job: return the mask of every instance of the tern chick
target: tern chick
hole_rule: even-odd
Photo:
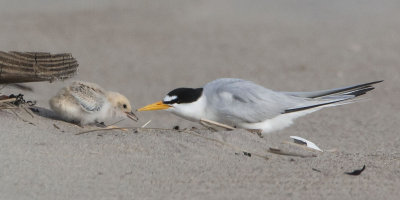
[[[249,81],[239,79],[227,78],[221,78],[208,83],[203,88],[178,88],[173,90],[166,95],[163,100],[138,109],[138,111],[157,110],[166,110],[186,119],[193,121],[198,122],[204,119],[236,127],[248,129],[257,129],[265,133],[285,128],[292,124],[293,120],[300,117],[318,110],[322,108],[346,104],[354,102],[353,98],[362,95],[375,88],[371,86],[382,81],[378,81],[346,87],[327,90],[308,92],[288,92],[274,91],[261,86]]]
[[[131,105],[128,99],[124,96],[117,92],[107,91],[102,88],[98,85],[93,83],[79,81],[75,81],[70,85],[61,89],[56,96],[52,97],[49,102],[51,109],[63,119],[67,121],[71,121],[76,122],[82,125],[101,122],[108,119],[125,116],[135,121],[139,120],[132,111]]]

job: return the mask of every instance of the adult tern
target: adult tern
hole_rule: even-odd
[[[341,105],[355,102],[354,98],[363,95],[369,91],[374,89],[373,85],[383,81],[377,81],[356,85],[340,88],[319,91],[307,92],[290,92],[274,91],[261,86],[250,81],[240,79],[228,78],[221,78],[208,83],[203,88],[178,88],[171,91],[165,96],[163,100],[138,109],[138,111],[161,110],[166,110],[186,119],[197,122],[203,119],[209,120],[235,127],[250,129],[258,129],[265,133],[282,129],[291,125],[294,119],[316,111],[326,107]]]

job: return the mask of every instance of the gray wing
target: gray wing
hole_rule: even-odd
[[[204,89],[208,105],[214,110],[216,115],[221,119],[226,119],[225,123],[232,123],[243,122],[254,123],[263,121],[274,117],[281,114],[296,112],[327,105],[340,105],[356,97],[364,94],[373,89],[372,85],[383,81],[378,81],[352,86],[327,90],[311,92],[279,92],[270,90],[252,82],[239,79],[217,79],[204,86]]]
[[[241,122],[254,123],[263,121],[274,117],[284,112],[288,109],[304,102],[304,98],[296,97],[273,91],[249,81],[238,79],[227,79],[218,79],[209,83],[204,86],[204,90],[207,100],[207,104],[220,119],[226,119],[225,123],[236,123]]]
[[[95,112],[100,110],[104,104],[105,102],[105,93],[99,86],[92,84],[87,84],[83,82],[73,82],[69,88],[70,93],[86,112]]]

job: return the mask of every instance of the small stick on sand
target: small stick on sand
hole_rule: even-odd
[[[142,128],[144,128],[153,120],[149,120],[149,121],[145,123],[145,124],[140,127]]]
[[[16,101],[16,98],[10,98],[6,99],[0,100],[0,104],[5,103],[13,102]]]
[[[126,130],[130,129],[134,130],[139,128],[136,127],[105,127],[107,128],[94,129],[86,131],[79,132],[74,135],[79,135],[92,132],[102,131],[105,130],[103,131],[114,130]]]
[[[60,127],[59,127],[55,124],[52,125],[57,129],[60,129]]]
[[[204,126],[212,129],[216,131],[218,130],[214,127],[218,127],[223,128],[227,130],[234,130],[235,128],[231,126],[217,122],[211,120],[205,119],[200,119],[200,123]]]
[[[269,148],[268,152],[275,154],[288,156],[292,156],[304,158],[311,157],[316,157],[316,155],[304,155],[296,153],[289,152],[283,151],[280,149],[273,148]]]
[[[128,131],[128,129],[122,128],[112,125],[105,127],[108,128],[112,128],[119,129],[123,131]]]
[[[117,124],[125,120],[126,119],[122,119],[120,120],[115,122],[109,125],[110,126],[116,125]]]
[[[231,126],[214,121],[206,119],[200,119],[200,124],[208,128],[213,130],[214,131],[218,131],[216,127],[219,127],[224,129],[228,131],[235,130],[236,128]],[[261,138],[263,138],[262,134],[262,130],[260,129],[243,129],[251,133],[256,134]]]

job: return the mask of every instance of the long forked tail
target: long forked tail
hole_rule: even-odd
[[[310,100],[305,106],[304,104],[293,108],[288,109],[283,113],[288,113],[300,111],[324,106],[328,105],[332,105],[332,106],[345,104],[354,102],[349,100],[362,95],[363,95],[370,91],[374,89],[373,85],[382,82],[383,80],[377,81],[356,85],[346,87],[342,88],[338,88],[327,90],[308,92],[282,92],[288,95],[299,97],[306,98]]]
[[[294,96],[308,98],[315,98],[322,97],[330,95],[336,95],[343,94],[359,96],[364,94],[369,91],[374,89],[373,85],[384,81],[382,80],[378,81],[376,81],[362,84],[345,87],[326,90],[317,91],[309,92],[283,92],[283,93]]]

